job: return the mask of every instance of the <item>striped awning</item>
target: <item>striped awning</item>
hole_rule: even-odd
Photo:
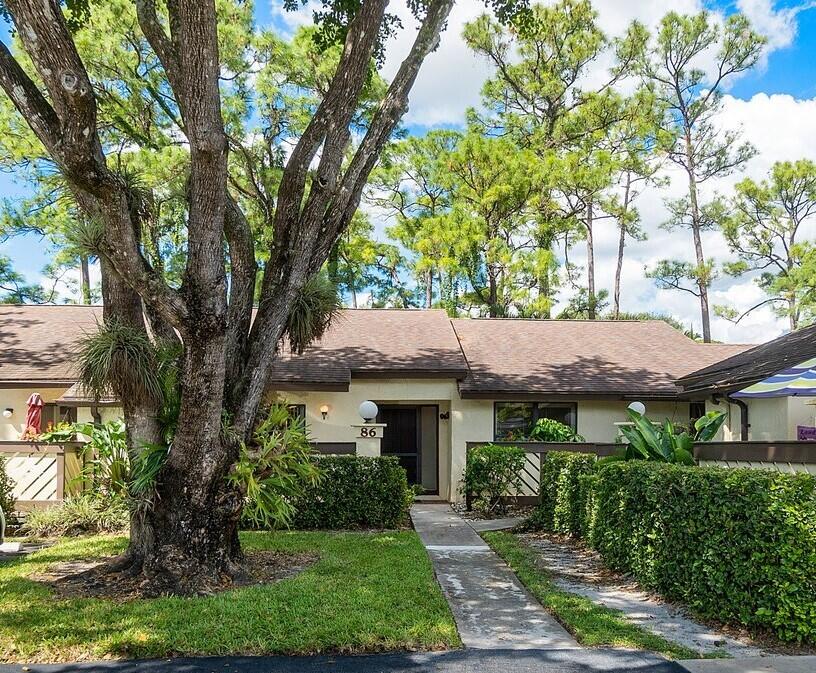
[[[795,366],[773,375],[731,395],[734,397],[745,398],[763,398],[793,396],[816,396],[816,358],[811,358]]]

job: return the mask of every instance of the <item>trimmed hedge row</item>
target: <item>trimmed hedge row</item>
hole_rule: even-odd
[[[531,523],[545,529],[581,536],[600,553],[609,567],[633,574],[643,586],[686,604],[703,617],[773,630],[783,640],[816,643],[816,479],[813,475],[707,467],[687,467],[640,461],[611,463],[595,469],[583,455],[547,454],[542,472],[542,505]]]
[[[302,495],[294,501],[295,513],[291,528],[304,529],[393,528],[402,524],[405,520],[414,495],[408,485],[406,473],[395,457],[321,456],[314,458],[324,475],[318,485],[307,487]]]
[[[581,535],[586,509],[587,492],[586,483],[581,477],[593,473],[597,457],[593,454],[566,452],[548,452],[542,461],[540,480],[540,502],[530,519],[528,524],[538,528],[564,534]]]

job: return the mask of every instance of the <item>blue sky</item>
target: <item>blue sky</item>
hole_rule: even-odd
[[[673,0],[670,7],[685,13],[704,7],[722,15],[743,10],[760,30],[769,34],[769,52],[761,66],[737,80],[727,94],[725,124],[743,126],[745,136],[761,150],[761,156],[746,169],[749,175],[760,178],[774,160],[805,157],[816,159],[816,124],[808,127],[806,120],[816,115],[816,8],[810,8],[810,0],[733,0],[729,2],[703,2],[699,0]],[[429,59],[416,85],[406,123],[411,132],[420,133],[428,128],[461,124],[466,105],[477,105],[481,83],[489,73],[485,64],[477,62],[460,41],[462,24],[484,10],[478,0],[458,0],[439,51]],[[643,266],[653,262],[657,253],[686,242],[667,238],[656,229],[663,216],[661,208],[662,195],[645,195],[641,211],[647,229],[656,231],[649,241],[632,248],[628,271],[628,291],[624,294],[631,310],[665,309],[690,322],[694,321],[697,308],[688,299],[656,291],[642,276]],[[653,26],[668,6],[651,0],[595,0],[603,30],[613,34],[635,18]],[[17,269],[36,281],[42,268],[50,259],[47,244],[32,237],[0,243],[0,253],[11,257]],[[715,324],[715,337],[725,340],[757,341],[777,335],[785,326],[767,312],[737,329],[722,323]],[[294,15],[281,12],[279,3],[256,0],[257,23],[289,32],[311,16],[307,9]],[[402,0],[395,0],[389,8],[404,17],[408,29],[389,45],[389,56],[385,68],[386,77],[394,71],[412,36],[411,21]],[[737,305],[751,302],[756,289],[749,280],[741,283],[721,280],[714,288],[726,300]],[[0,198],[16,198],[25,192],[25,185],[14,183],[14,176],[0,173]],[[716,255],[728,254],[721,240],[713,238],[708,248]],[[605,241],[599,241],[599,267],[604,268]],[[1,26],[0,33],[7,39],[7,26]],[[729,183],[717,187],[728,190]],[[602,277],[601,286],[610,285]]]

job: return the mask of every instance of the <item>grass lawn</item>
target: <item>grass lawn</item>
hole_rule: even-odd
[[[19,560],[0,565],[0,662],[70,661],[108,657],[158,657],[195,654],[356,652],[398,649],[436,649],[460,645],[455,624],[434,577],[431,564],[415,532],[402,531],[381,533],[255,532],[241,534],[245,548],[318,553],[320,560],[297,576],[271,585],[242,588],[203,598],[165,598],[118,603],[101,599],[55,599],[48,588],[27,578],[54,563],[118,553],[125,546],[125,538],[99,537],[68,540]]]
[[[536,562],[535,553],[521,543],[514,534],[506,532],[492,532],[481,534],[491,547],[508,563],[524,584],[546,609],[552,612],[565,627],[584,645],[624,647],[656,652],[671,658],[699,658],[700,654],[683,646],[670,642],[627,621],[622,612],[599,605],[584,597],[569,593],[558,588],[551,582],[547,574]]]

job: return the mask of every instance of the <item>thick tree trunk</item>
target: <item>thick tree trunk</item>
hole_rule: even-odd
[[[425,308],[430,309],[433,304],[433,272],[430,268],[426,273],[425,284]]]
[[[145,589],[150,595],[173,594],[186,595],[210,593],[230,583],[240,570],[241,552],[237,537],[242,501],[240,493],[226,481],[228,467],[221,461],[219,469],[209,470],[206,479],[196,474],[192,479],[186,469],[174,465],[163,471],[155,505],[146,511],[146,522],[150,535],[150,539],[141,538],[143,544],[143,573],[147,581]],[[209,445],[213,453],[228,454],[226,447]]]
[[[141,298],[119,275],[105,258],[100,258],[103,301],[103,319],[114,319],[127,325],[132,329],[145,332],[145,323]],[[121,402],[126,431],[126,441],[131,465],[135,461],[145,446],[162,442],[160,425],[157,419],[158,411],[158,402],[136,401],[132,397],[118,393]],[[153,536],[149,523],[145,521],[142,510],[132,507],[131,513],[129,546],[125,553],[114,565],[121,568],[128,567],[135,573],[141,571],[143,561],[152,544]]]

